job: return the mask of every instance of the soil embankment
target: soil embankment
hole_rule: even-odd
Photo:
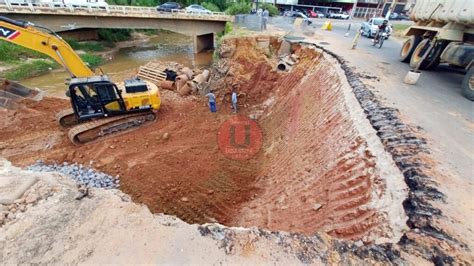
[[[242,114],[256,117],[264,133],[263,149],[252,159],[245,161],[231,160],[224,156],[218,148],[216,137],[220,125],[232,116],[228,104],[219,102],[219,113],[209,113],[204,99],[178,97],[174,92],[166,91],[162,92],[163,106],[158,113],[159,120],[152,125],[103,140],[81,146],[73,146],[56,124],[53,114],[68,105],[67,101],[49,98],[39,102],[26,102],[23,109],[5,112],[5,118],[0,126],[2,148],[1,155],[20,165],[28,165],[39,159],[58,162],[66,161],[87,164],[111,175],[119,175],[123,191],[131,195],[134,201],[145,203],[152,212],[176,215],[188,223],[220,222],[227,225],[252,226],[310,234],[321,230],[339,238],[388,241],[397,236],[404,223],[401,201],[404,185],[388,186],[386,179],[397,175],[391,162],[384,156],[383,149],[374,145],[375,133],[368,131],[369,125],[360,123],[361,115],[353,110],[355,101],[348,93],[349,88],[332,65],[320,52],[313,49],[295,47],[295,56],[299,59],[290,72],[278,72],[274,70],[277,58],[268,51],[279,50],[279,41],[271,40],[269,48],[261,48],[255,38],[229,39],[224,45],[232,49],[231,57],[223,59],[230,71],[222,85],[237,84],[240,92],[246,96],[245,106],[241,108]],[[225,90],[222,86],[217,94],[225,94]]]

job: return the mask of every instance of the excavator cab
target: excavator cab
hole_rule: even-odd
[[[104,117],[111,115],[126,113],[127,112],[125,104],[120,91],[116,85],[109,81],[107,77],[103,76],[96,76],[98,77],[82,78],[78,78],[72,79],[69,85],[68,95],[70,98],[74,112],[79,121],[89,120],[90,119]]]

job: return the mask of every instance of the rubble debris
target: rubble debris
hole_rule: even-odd
[[[84,185],[88,187],[102,188],[106,188],[111,189],[120,187],[120,180],[118,176],[111,176],[93,169],[77,163],[71,164],[67,162],[61,163],[46,164],[42,161],[38,160],[35,164],[31,165],[26,168],[27,170],[39,172],[58,172],[66,175],[71,177],[75,181],[80,184]]]

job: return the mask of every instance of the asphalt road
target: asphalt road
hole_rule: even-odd
[[[350,49],[351,44],[356,32],[360,27],[360,21],[334,21],[332,32],[324,32],[319,29],[325,20],[314,20],[317,36],[322,34],[322,40],[318,42],[324,45],[328,48],[341,55],[361,72],[379,77],[378,81],[366,81],[374,88],[375,92],[391,106],[399,109],[403,118],[410,124],[421,127],[429,140],[434,154],[443,167],[451,173],[460,177],[472,185],[474,177],[474,103],[461,95],[461,83],[465,73],[461,70],[453,69],[445,65],[441,65],[434,71],[423,71],[417,85],[407,85],[402,82],[405,75],[410,69],[409,65],[398,60],[399,53],[402,43],[401,39],[391,38],[385,42],[381,49],[372,46],[372,40],[362,36],[355,51]],[[344,37],[349,23],[352,23],[350,37]]]

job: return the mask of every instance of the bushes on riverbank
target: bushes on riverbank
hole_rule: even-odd
[[[30,62],[20,64],[19,66],[13,69],[7,71],[4,75],[5,78],[13,80],[19,80],[27,78],[39,76],[46,73],[55,68],[60,67],[57,63],[47,60],[38,59]]]
[[[48,58],[48,56],[21,46],[12,44],[4,41],[0,41],[0,61],[12,66],[10,69],[0,74],[3,77],[14,80],[19,80],[39,76],[48,72],[53,69],[61,67],[60,65]],[[104,63],[106,61],[101,56],[93,54],[93,52],[105,51],[107,44],[103,42],[78,42],[74,40],[66,40],[74,50],[81,50],[87,52],[79,57],[91,68],[94,68]]]
[[[66,40],[71,47],[75,50],[80,50],[88,52],[97,52],[104,51],[106,48],[106,46],[111,46],[107,44],[102,42],[79,42],[75,40],[69,39],[67,40]]]
[[[85,53],[87,54],[80,55],[81,59],[91,68],[94,68],[104,63],[105,61],[103,57],[89,53]]]
[[[117,42],[130,40],[132,35],[131,36],[132,30],[126,29],[100,29],[99,28],[98,33],[100,39],[106,42],[113,43]]]
[[[245,14],[249,14],[252,8],[252,4],[250,2],[246,1],[240,1],[238,2],[232,3],[225,11],[226,13],[230,15]]]
[[[46,58],[46,56],[40,53],[21,46],[12,44],[5,41],[0,41],[0,61],[5,62],[13,62],[21,59],[28,58]]]

